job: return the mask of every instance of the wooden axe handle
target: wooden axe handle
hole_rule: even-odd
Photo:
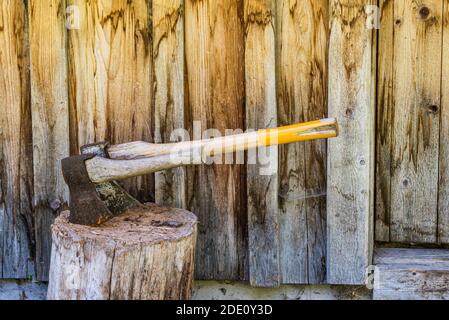
[[[192,155],[197,152],[208,155],[226,154],[261,147],[285,144],[302,141],[338,137],[338,125],[336,119],[324,119],[315,121],[277,128],[260,130],[256,132],[252,132],[211,139],[167,144],[154,144],[142,142],[135,142],[111,146],[107,149],[110,159],[99,157],[86,161],[87,170],[92,181],[97,183],[124,179],[169,169],[184,165],[199,164],[194,162]]]

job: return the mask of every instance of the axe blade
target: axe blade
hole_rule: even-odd
[[[97,156],[107,158],[108,155],[106,151],[107,143],[97,143],[81,147],[81,155],[66,158],[62,160],[62,169],[64,178],[69,188],[70,194],[70,213],[69,222],[75,224],[97,226],[109,220],[114,217],[123,213],[129,209],[141,206],[141,203],[124,190],[118,183],[114,181],[96,184],[91,181],[84,162]]]
[[[64,178],[69,188],[70,196],[70,213],[69,222],[74,224],[89,225],[98,225],[110,219],[114,216],[105,204],[100,198],[96,190],[96,186],[90,179],[84,162],[96,156],[95,154],[82,154],[84,155],[75,156],[63,159],[61,163]]]

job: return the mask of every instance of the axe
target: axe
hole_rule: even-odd
[[[142,204],[125,191],[116,181],[174,168],[185,165],[201,164],[197,157],[227,154],[257,148],[310,140],[338,137],[338,125],[335,119],[325,119],[316,121],[276,128],[263,130],[211,139],[165,144],[154,144],[143,142],[134,142],[116,145],[110,145],[104,142],[85,146],[81,148],[81,155],[69,157],[62,160],[62,171],[70,192],[70,222],[76,224],[97,226],[130,209]]]

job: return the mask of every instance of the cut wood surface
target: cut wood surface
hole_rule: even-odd
[[[256,164],[248,164],[247,171],[247,195],[249,266],[249,278],[251,285],[259,287],[276,287],[280,285],[281,279],[279,260],[278,190],[278,148],[274,146],[269,148],[256,150],[249,153],[250,157],[255,157]],[[255,130],[277,126],[275,58],[275,0],[244,0],[245,44],[246,112],[246,127],[250,130]]]
[[[326,141],[315,141],[305,143],[293,144],[280,147],[280,170],[279,174],[280,186],[280,210],[279,217],[280,229],[281,267],[283,283],[322,283],[325,278],[326,242],[326,210],[325,206],[326,178]],[[328,1],[284,1],[277,1],[277,52],[278,120],[280,125],[313,120],[325,117],[327,113],[327,75]]]
[[[223,134],[226,129],[244,129],[245,97],[244,50],[243,1],[223,0],[223,1],[207,0],[203,1],[185,0],[185,33],[190,39],[185,43],[186,51],[188,98],[187,108],[189,127],[193,135],[192,122],[197,121],[203,126],[200,131],[212,128],[217,129]],[[247,279],[248,270],[247,253],[247,221],[245,199],[246,190],[244,165],[228,165],[198,166],[188,171],[188,209],[197,214],[199,219],[199,231],[196,264],[196,279],[225,279],[230,280]]]
[[[191,298],[193,279],[197,220],[195,215],[184,210],[171,208],[161,208],[151,203],[139,208],[133,209],[121,216],[117,217],[98,227],[92,227],[70,224],[68,220],[70,212],[66,211],[57,219],[52,229],[53,241],[49,288],[47,298],[51,300],[140,300],[184,299]]]
[[[154,93],[155,105],[155,143],[174,142],[170,139],[182,137],[171,137],[174,130],[185,127],[184,118],[184,61],[184,9],[182,0],[152,0],[153,46],[155,89]],[[155,173],[155,201],[161,205],[169,205],[182,208],[186,208],[186,169],[182,167],[176,169]]]
[[[25,3],[20,0],[9,0],[0,2],[0,278],[27,278],[35,275],[34,260],[34,253],[35,240],[33,232],[33,214],[32,210],[33,188],[31,113],[29,95],[30,88],[29,77],[29,55],[27,50],[28,30],[28,21]]]
[[[60,160],[69,155],[70,150],[69,139],[69,117],[67,73],[66,34],[64,9],[66,0],[53,0],[47,1],[31,0],[29,10],[30,33],[31,77],[31,94],[33,130],[34,194],[34,215],[36,239],[36,260],[37,279],[44,281],[48,280],[48,271],[50,260],[51,240],[50,227],[56,217],[67,205],[69,196],[68,189],[62,177]]]
[[[138,140],[152,141],[153,84],[152,57],[151,17],[150,13],[151,7],[149,0],[95,0],[91,1],[77,0],[68,0],[69,5],[78,6],[80,13],[80,28],[69,30],[70,104],[71,136],[71,151],[75,154],[79,152],[79,147],[85,144],[106,140],[114,144]],[[150,175],[133,179],[125,184],[127,189],[142,201],[154,200],[154,179]]]
[[[442,26],[442,0],[428,0],[424,1],[394,1],[394,16],[396,20],[394,34],[394,42],[389,44],[394,46],[394,68],[393,72],[394,86],[394,96],[393,100],[394,112],[391,128],[393,135],[391,153],[391,172],[382,172],[382,174],[391,174],[391,221],[390,240],[394,242],[417,242],[436,243],[438,192],[438,175],[440,104],[441,88]]]
[[[366,29],[367,16],[365,6],[373,3],[368,0],[353,2],[355,1],[332,0],[331,21],[329,59],[329,94],[329,115],[338,118],[341,130],[338,138],[329,140],[327,204],[327,282],[333,284],[365,284],[366,269],[371,263],[373,243],[372,236],[374,176],[374,116],[375,102],[374,97],[375,75],[372,64],[375,59],[374,32]]]

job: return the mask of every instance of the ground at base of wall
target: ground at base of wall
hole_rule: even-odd
[[[248,283],[238,282],[210,281],[196,281],[195,283],[193,299],[198,300],[205,300],[209,299],[218,300],[275,300],[370,300],[372,296],[372,292],[363,286],[305,285],[284,285],[279,288],[268,289],[266,288],[253,288]]]
[[[322,285],[318,286],[298,285],[285,285],[275,289],[253,288],[246,283],[239,282],[195,281],[193,300],[242,300],[246,299],[251,300],[342,300],[364,300],[371,299],[372,293],[364,287],[354,286],[334,286]],[[47,287],[45,283],[39,283],[28,281],[0,280],[0,300],[45,300]]]

